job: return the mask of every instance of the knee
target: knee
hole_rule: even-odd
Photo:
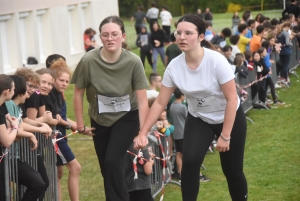
[[[70,166],[69,170],[71,174],[74,174],[79,175],[81,171],[81,166],[78,161],[75,162],[70,165]]]

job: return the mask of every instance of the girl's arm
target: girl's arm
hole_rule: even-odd
[[[34,134],[26,131],[24,131],[23,127],[23,123],[22,121],[19,125],[19,127],[17,137],[24,137],[29,139],[32,145],[32,146],[31,150],[35,150],[38,146],[38,142]]]
[[[160,92],[158,96],[152,106],[149,112],[142,128],[139,134],[134,140],[134,148],[136,149],[145,147],[148,143],[147,137],[147,133],[156,122],[158,118],[168,103],[171,96],[175,89],[175,87],[169,88],[171,87],[166,87],[162,85]]]
[[[225,138],[230,138],[231,131],[235,120],[236,112],[237,105],[238,101],[235,83],[234,79],[232,79],[232,80],[220,86],[227,102],[225,110],[224,121],[223,125],[222,134]]]
[[[14,117],[9,117],[11,116],[7,117],[6,116],[7,122],[8,120],[11,126],[11,127],[6,128],[6,126],[5,124],[1,124],[0,127],[0,144],[5,147],[8,148],[14,141],[16,137],[18,131],[17,127],[18,123],[17,119]],[[16,129],[13,129],[14,128]]]
[[[74,100],[73,98],[74,104],[74,110],[76,119],[77,127],[78,131],[84,131],[82,132],[78,132],[87,135],[93,135],[92,132],[92,131],[96,129],[94,128],[85,127],[84,123],[83,114],[83,97],[85,90],[86,89],[80,89],[76,87],[76,84],[74,87]]]
[[[154,163],[154,161],[152,157],[151,156],[148,162],[146,162],[146,163],[143,167],[144,171],[146,175],[150,175],[152,172],[152,167]]]
[[[142,128],[146,119],[149,109],[148,105],[148,101],[146,93],[146,89],[141,89],[143,90],[136,90],[136,95],[138,103],[139,114],[140,128]]]

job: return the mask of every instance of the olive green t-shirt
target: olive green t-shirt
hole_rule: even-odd
[[[78,89],[86,89],[86,93],[89,104],[88,112],[90,117],[100,125],[109,127],[128,112],[127,111],[104,113],[98,113],[98,102],[97,95],[100,95],[108,97],[120,97],[129,95],[129,98],[131,107],[130,111],[138,109],[138,107],[135,90],[139,90],[148,88],[148,83],[141,60],[138,56],[123,48],[120,58],[114,63],[108,63],[101,58],[100,53],[100,47],[90,51],[83,56],[77,66],[72,77],[71,84],[75,84]]]

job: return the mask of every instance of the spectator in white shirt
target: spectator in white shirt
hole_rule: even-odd
[[[239,38],[240,40],[240,35],[232,35],[230,38],[230,39],[232,50],[231,56],[232,60],[233,61],[237,53],[241,53],[240,49],[238,48]]]
[[[153,25],[156,21],[158,24],[158,18],[159,10],[160,9],[156,8],[156,3],[154,2],[152,3],[151,4],[151,8],[149,9],[148,10],[146,14],[146,17],[149,23],[151,34],[153,31]]]
[[[172,16],[170,12],[168,11],[166,6],[164,6],[163,5],[162,10],[160,13],[160,17],[162,21],[162,27],[165,32],[166,37],[166,41],[164,42],[170,42],[170,37],[169,37],[171,32]]]

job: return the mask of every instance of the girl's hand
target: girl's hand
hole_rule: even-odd
[[[148,144],[148,139],[147,135],[143,135],[139,133],[139,135],[134,138],[134,149],[138,150],[140,149],[144,149]]]
[[[33,150],[37,149],[38,145],[38,142],[35,136],[36,135],[31,134],[33,135],[30,137],[29,136],[30,143],[32,146],[31,150]]]
[[[61,117],[59,113],[58,115],[57,113],[56,118],[59,124],[59,122],[60,122],[62,118]]]
[[[7,119],[11,126],[11,128],[16,127],[18,127],[19,123],[17,118],[12,116],[13,117],[8,116]]]
[[[53,118],[52,116],[52,112],[48,111],[44,111],[46,112],[42,115],[43,121],[43,122],[47,122]]]
[[[91,136],[95,136],[95,135],[92,131],[96,129],[92,127],[93,128],[88,127],[84,127],[85,129],[85,130],[81,132],[82,131],[77,130],[79,134],[81,134]],[[82,130],[81,127],[80,129]]]
[[[225,140],[221,138],[221,135],[218,139],[216,149],[220,152],[224,152],[229,151],[230,147],[230,139],[229,141],[225,141]]]

